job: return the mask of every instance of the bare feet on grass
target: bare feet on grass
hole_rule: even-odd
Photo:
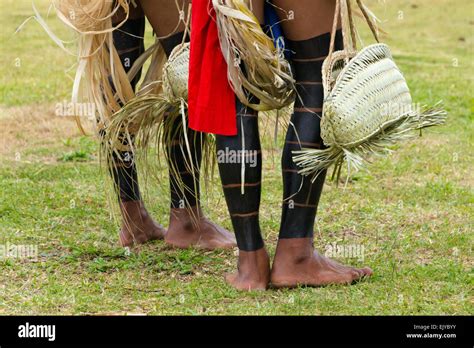
[[[166,231],[161,225],[157,224],[149,214],[145,208],[142,201],[130,201],[126,202],[120,202],[123,222],[119,236],[120,244],[124,247],[130,247],[136,244],[142,244],[154,240],[163,239],[166,233]]]
[[[290,288],[300,286],[323,286],[333,284],[350,284],[361,279],[372,275],[372,271],[369,267],[357,268],[343,265],[320,254],[313,250],[313,242],[311,238],[296,238],[294,239],[283,239],[279,240],[273,264],[271,275],[271,285],[278,288],[285,287]]]
[[[209,250],[220,249],[230,249],[236,246],[235,238],[233,234],[225,229],[215,224],[206,218],[199,207],[193,207],[186,209],[181,209],[171,208],[170,221],[168,231],[165,237],[165,242],[174,247],[183,249],[193,247]]]
[[[270,260],[265,248],[263,248],[256,251],[239,251],[238,268],[238,272],[230,274],[226,276],[226,282],[230,285],[239,290],[247,291],[258,290],[266,290],[268,287],[270,279]]]

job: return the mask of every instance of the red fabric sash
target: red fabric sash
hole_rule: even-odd
[[[189,113],[189,127],[197,131],[229,136],[237,134],[235,102],[235,95],[228,81],[227,66],[222,53],[218,37],[218,30],[211,0],[192,0],[192,16],[190,54],[188,107]]]

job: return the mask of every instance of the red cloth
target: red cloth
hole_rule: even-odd
[[[221,135],[232,136],[237,134],[235,102],[235,95],[228,81],[227,66],[222,53],[218,37],[218,30],[215,18],[215,12],[212,6],[211,0],[192,0],[192,9],[191,42],[190,52],[188,108],[189,114],[189,127],[194,130],[202,132],[213,133]]]

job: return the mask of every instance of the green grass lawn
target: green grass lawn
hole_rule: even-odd
[[[442,98],[449,113],[448,125],[426,131],[423,137],[403,145],[390,157],[378,159],[367,169],[354,175],[346,188],[328,183],[322,198],[315,236],[315,246],[322,251],[330,244],[364,246],[364,260],[341,258],[344,263],[370,266],[376,272],[372,278],[356,285],[246,293],[237,292],[225,284],[223,275],[236,267],[235,251],[171,250],[162,241],[149,244],[129,255],[117,245],[117,225],[109,213],[104,186],[104,173],[99,169],[96,138],[79,135],[72,120],[54,116],[54,104],[67,99],[71,88],[74,58],[66,55],[48,38],[37,23],[31,22],[14,36],[15,29],[32,13],[30,0],[1,0],[0,8],[0,244],[38,245],[39,261],[9,259],[0,261],[0,314],[118,314],[135,313],[158,314],[354,315],[377,314],[473,314],[472,300],[473,186],[473,57],[474,6],[471,0],[401,0],[386,2],[370,1],[389,35],[385,39],[392,47],[396,59],[408,79],[415,101],[431,105]],[[267,244],[272,254],[278,234],[282,190],[278,150],[271,149],[272,139],[268,131],[266,144],[261,222]],[[168,220],[168,194],[166,173],[164,168],[162,184],[147,186],[148,208],[165,226]],[[231,228],[217,179],[208,189],[203,202],[207,213],[214,221]],[[51,26],[65,38],[73,37],[52,17]],[[46,15],[48,0],[36,0],[39,10]]]

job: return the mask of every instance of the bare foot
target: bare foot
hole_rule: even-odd
[[[123,220],[121,230],[119,236],[120,244],[124,247],[129,247],[135,244],[142,244],[154,240],[163,239],[167,231],[153,220],[145,208],[142,201],[130,201],[128,202],[121,202],[121,209]]]
[[[271,282],[274,287],[296,287],[300,285],[307,286],[321,286],[333,284],[350,284],[361,279],[372,275],[372,271],[369,267],[362,268],[358,268],[342,265],[337,262],[319,254],[313,248],[313,243],[311,238],[297,238],[293,239],[280,239],[277,248],[273,264],[271,276]]]
[[[208,250],[221,249],[229,249],[235,247],[236,243],[234,235],[230,232],[205,218],[199,207],[193,207],[186,209],[180,209],[172,208],[170,215],[170,224],[165,238],[165,242],[173,247],[185,249],[191,247],[195,247]]]
[[[233,273],[226,276],[226,282],[230,285],[239,290],[251,291],[252,290],[266,290],[268,287],[270,279],[270,260],[265,248],[250,252],[246,251],[239,251],[238,269],[237,273]]]

